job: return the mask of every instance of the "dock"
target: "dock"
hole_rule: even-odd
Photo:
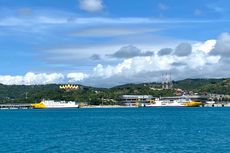
[[[32,104],[0,104],[0,109],[31,109],[34,108],[30,105]]]
[[[203,107],[230,107],[230,103],[229,102],[227,103],[219,103],[209,104],[205,104],[201,106]]]

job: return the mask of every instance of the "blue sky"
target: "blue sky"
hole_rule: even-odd
[[[229,77],[228,69],[225,65],[229,62],[230,47],[228,44],[229,40],[230,12],[228,8],[230,2],[227,0],[184,0],[117,0],[50,0],[0,0],[0,46],[1,56],[0,83],[9,84],[35,84],[58,83],[67,83],[67,82],[98,86],[110,86],[132,82],[140,82],[159,81],[162,73],[172,72],[173,78],[176,80],[190,77],[194,78],[201,77]],[[172,51],[162,57],[160,52],[167,47]],[[216,75],[215,68],[222,71]]]

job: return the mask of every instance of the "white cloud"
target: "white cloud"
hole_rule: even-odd
[[[13,85],[11,84],[18,85],[22,85],[20,84],[27,85],[42,84],[46,84],[57,83],[62,82],[64,79],[64,75],[59,73],[45,74],[47,73],[36,74],[31,72],[27,72],[24,76],[20,76],[2,75],[0,77],[0,83],[8,85]]]
[[[216,40],[212,39],[210,40],[208,40],[203,43],[201,42],[197,43],[193,45],[194,50],[198,50],[202,51],[206,53],[208,53],[214,48],[216,44]]]
[[[210,71],[212,70],[207,71],[207,69],[211,69],[212,65],[218,65],[220,62],[220,56],[216,55],[211,55],[208,53],[212,50],[216,43],[216,40],[209,40],[202,42],[193,42],[185,41],[191,43],[187,45],[189,49],[185,48],[190,51],[184,56],[178,56],[172,53],[182,41],[175,41],[171,44],[165,42],[161,44],[155,41],[151,45],[141,44],[136,46],[145,52],[149,50],[155,51],[159,50],[164,47],[168,47],[172,48],[169,53],[165,54],[161,56],[157,54],[153,54],[145,56],[138,55],[134,57],[135,56],[130,56],[123,60],[119,59],[112,61],[107,61],[106,64],[104,60],[97,61],[103,63],[93,63],[98,65],[93,68],[93,69],[86,77],[82,75],[83,79],[79,79],[79,75],[76,75],[77,80],[69,79],[73,81],[79,81],[84,84],[88,85],[103,86],[109,86],[124,83],[134,82],[159,81],[161,73],[167,71],[173,70],[176,74],[173,74],[175,78],[181,79],[189,77],[199,77],[206,76],[210,77],[215,76],[216,70]],[[104,59],[102,55],[108,55],[108,53],[113,53],[117,50],[122,46],[127,46],[122,44],[112,45],[103,45],[89,46],[74,48],[54,50],[55,54],[59,53],[63,55],[67,53],[71,55],[70,58],[75,57],[80,57],[73,55],[77,55],[78,51],[87,54],[91,53],[90,55],[83,55],[86,57],[88,56],[88,58],[92,56],[92,50],[96,53],[100,51],[102,59]],[[205,75],[200,73],[205,73],[207,72],[209,73]],[[180,52],[184,51],[183,46]],[[218,66],[216,68],[220,69]]]
[[[165,57],[152,56],[148,56],[150,57],[138,57],[127,59],[120,63],[114,66],[103,66],[100,64],[96,66],[94,70],[94,74],[95,76],[99,76],[104,78],[108,78],[113,76],[116,75],[120,75],[128,77],[130,76],[130,77],[139,73],[141,73],[149,71],[154,71],[169,70],[173,62],[176,61],[176,57],[172,57],[172,58],[164,56]]]
[[[99,77],[108,78],[114,75],[118,75],[121,74],[125,75],[124,71],[125,72],[126,72],[132,69],[131,68],[131,67],[133,63],[133,59],[128,59],[126,60],[125,60],[121,63],[117,64],[119,65],[114,66],[110,66],[110,65],[105,67],[100,64],[97,65],[94,69],[94,76]]]
[[[214,56],[207,54],[212,48],[215,42],[215,41],[211,40],[206,41],[202,43],[202,42],[192,45],[193,49],[191,53],[186,56],[179,56],[170,54],[163,56],[156,55],[144,57],[135,57],[124,60],[116,65],[106,65],[98,64],[94,69],[93,73],[89,79],[84,83],[90,82],[94,85],[99,85],[97,84],[103,85],[103,82],[110,82],[110,85],[115,85],[123,83],[136,82],[160,81],[160,76],[162,72],[168,71],[172,71],[172,76],[173,74],[174,79],[184,79],[188,77],[215,77],[216,70],[221,71],[220,67],[216,66],[220,63],[220,56]],[[94,81],[90,80],[92,78],[98,82],[96,84],[92,83]],[[216,69],[211,71],[212,67],[215,67]],[[195,47],[198,50],[194,50]]]
[[[28,73],[23,76],[0,76],[0,83],[7,84],[24,84],[28,85],[33,84],[61,83],[68,83],[66,82],[77,83],[75,82],[81,83],[85,85],[104,86],[109,86],[116,85],[124,83],[137,82],[141,82],[160,81],[161,73],[171,71],[174,79],[184,79],[190,77],[210,77],[229,76],[228,65],[221,61],[222,58],[225,57],[225,61],[229,59],[229,56],[227,56],[229,49],[229,41],[230,36],[226,33],[221,35],[217,40],[208,40],[204,42],[199,42],[191,43],[191,52],[185,56],[179,56],[172,54],[165,54],[163,57],[157,54],[146,56],[142,56],[132,57],[122,60],[118,60],[113,64],[98,64],[89,72],[87,74],[79,72],[75,72],[64,75],[59,73],[53,73],[49,74],[43,73],[42,74]],[[212,51],[219,51],[215,54],[211,54]],[[175,43],[175,46],[171,48],[174,50],[177,48]],[[216,50],[218,48],[221,50]]]
[[[67,80],[68,78],[69,82],[76,82],[81,81],[89,77],[87,74],[81,73],[70,73],[67,75]]]
[[[214,65],[218,63],[220,58],[215,56],[207,56],[207,54],[200,52],[200,54],[193,54],[188,57],[166,56],[157,57],[159,56],[146,57],[138,57],[127,59],[120,63],[114,66],[110,65],[104,66],[100,64],[95,67],[93,75],[86,81],[84,83],[92,85],[101,86],[111,86],[126,83],[146,82],[157,81],[161,81],[160,77],[163,72],[167,72],[171,71],[173,79],[184,79],[190,77],[203,77],[206,75],[204,69],[210,69]],[[212,77],[216,75],[214,69],[211,73],[207,74],[207,77]],[[185,64],[183,65],[177,66],[172,65],[176,62]]]
[[[24,75],[19,76],[5,75],[0,75],[0,82],[1,84],[12,85],[37,85],[58,83],[75,82],[81,81],[84,79],[88,77],[88,75],[83,73],[70,73],[66,75],[65,75],[61,73],[49,73],[51,74],[43,73],[35,73],[29,72]]]
[[[80,8],[83,10],[90,12],[97,12],[102,10],[103,9],[103,5],[102,0],[79,0],[80,4]]]
[[[223,57],[223,58],[226,57],[230,57],[230,34],[228,33],[222,33],[218,38],[214,47],[211,51],[210,54],[213,55],[219,55]]]

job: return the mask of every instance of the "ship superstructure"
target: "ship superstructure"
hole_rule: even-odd
[[[147,104],[144,106],[149,107],[165,107],[163,106],[168,107],[197,107],[202,105],[202,103],[200,102],[194,101],[188,98],[181,96],[183,97],[169,98],[158,98],[150,104]]]
[[[46,100],[42,100],[40,103],[32,104],[32,107],[35,108],[41,109],[48,108],[78,108],[79,106],[79,105],[75,103],[77,102],[70,101],[68,102],[64,101],[60,101]]]

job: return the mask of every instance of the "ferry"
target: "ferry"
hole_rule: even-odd
[[[184,97],[181,97],[177,98],[165,98],[159,99],[159,98],[157,99],[153,102],[149,104],[144,104],[144,107],[198,107],[202,105],[202,103],[201,102],[193,101],[190,99]]]
[[[31,106],[36,109],[40,109],[51,108],[79,108],[79,105],[72,101],[67,102],[65,101],[61,101],[47,100],[43,100],[39,103],[33,104]]]

